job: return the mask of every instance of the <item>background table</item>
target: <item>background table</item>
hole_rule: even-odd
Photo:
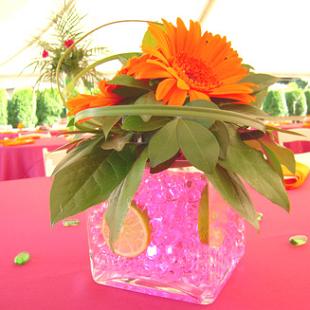
[[[296,154],[310,152],[310,141],[294,141],[290,142],[286,142],[285,141],[284,146],[290,149]]]
[[[13,181],[0,182],[0,202],[0,310],[63,310],[67,309],[84,310],[122,309],[127,310],[157,309],[166,310],[196,310],[200,309],[211,310],[309,310],[310,274],[310,244],[295,249],[287,242],[291,234],[310,234],[310,214],[309,201],[310,177],[302,187],[289,192],[292,203],[291,215],[268,202],[257,194],[252,195],[258,207],[264,214],[260,233],[249,227],[246,234],[247,238],[246,253],[214,304],[207,306],[200,306],[126,291],[98,285],[92,280],[89,263],[85,216],[81,216],[81,225],[76,227],[63,227],[60,223],[52,228],[49,223],[49,193],[51,182],[48,178],[36,178]],[[14,255],[23,250],[29,251],[32,257],[28,264],[19,267],[13,264]]]
[[[52,151],[63,145],[68,142],[64,138],[60,137],[52,137],[50,138],[46,138],[36,139],[35,143],[31,144],[20,145],[12,146],[0,146],[0,181],[24,178],[44,176],[45,174],[44,167],[43,154],[42,152],[43,148],[47,148],[50,151]]]

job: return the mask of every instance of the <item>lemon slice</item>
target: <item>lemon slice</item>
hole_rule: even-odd
[[[150,241],[150,230],[149,220],[146,214],[135,205],[131,204],[123,224],[121,231],[117,240],[113,245],[113,252],[118,255],[126,257],[135,257],[139,255],[146,250]],[[105,242],[109,247],[109,228],[106,222],[104,216],[101,229]]]

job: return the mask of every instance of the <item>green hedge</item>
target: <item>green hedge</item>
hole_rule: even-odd
[[[304,92],[307,104],[307,115],[310,115],[310,89],[306,89],[305,92]]]
[[[36,123],[36,96],[32,88],[26,88],[24,89],[16,89],[13,93],[12,98],[9,102],[8,107],[8,122],[15,128],[20,123],[27,127],[33,127]]]
[[[8,98],[6,90],[2,89],[0,89],[0,125],[6,125],[8,120],[8,115],[7,111],[8,107]]]
[[[290,115],[298,116],[302,116],[307,114],[307,104],[305,95],[303,90],[301,89],[294,89],[296,90],[289,91],[285,93],[286,103],[288,108],[289,114]]]
[[[284,96],[282,92],[277,90],[273,90],[269,91],[264,101],[263,106],[263,110],[267,113],[272,116],[286,116],[288,111],[285,102],[285,100]]]
[[[61,118],[61,116],[63,109],[63,105],[57,90],[55,89],[46,89],[42,91],[37,91],[37,114],[38,124],[53,125],[57,120]]]

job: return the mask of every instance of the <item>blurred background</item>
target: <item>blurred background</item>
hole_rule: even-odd
[[[130,1],[80,0],[73,1],[53,0],[38,1],[34,0],[1,0],[0,9],[0,33],[2,40],[2,47],[0,51],[0,98],[7,97],[9,101],[17,89],[31,88],[40,89],[53,87],[53,77],[46,74],[42,77],[42,73],[46,73],[59,58],[56,54],[64,51],[58,46],[69,45],[71,39],[75,40],[93,28],[111,21],[123,19],[138,19],[158,21],[162,18],[174,22],[178,16],[187,22],[191,19],[201,21],[203,29],[226,36],[243,59],[245,64],[249,64],[258,72],[268,73],[280,77],[280,82],[273,86],[264,109],[273,116],[304,115],[310,113],[310,95],[309,91],[310,69],[309,17],[310,5],[309,0],[251,0],[201,0],[189,1],[185,0],[171,1],[162,0],[152,1],[134,0]],[[88,37],[86,45],[81,46],[81,51],[91,50],[83,59],[85,66],[102,57],[118,52],[139,51],[142,36],[146,29],[146,24],[139,23],[135,24],[121,24],[102,29]],[[100,67],[100,77],[110,77],[120,64],[110,63]],[[59,24],[66,32],[71,23],[73,33],[59,35]],[[301,102],[302,108],[292,109],[287,101]],[[90,79],[88,85],[90,89],[95,79]],[[292,95],[287,95],[288,92],[296,92]]]

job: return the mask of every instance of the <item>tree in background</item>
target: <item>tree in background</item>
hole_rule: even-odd
[[[10,124],[14,127],[18,127],[18,124],[22,124],[26,127],[33,127],[36,123],[36,96],[32,88],[26,88],[24,89],[16,89],[13,93],[12,98],[9,102],[8,107],[8,120]]]
[[[0,89],[0,125],[6,125],[8,120],[8,115],[7,111],[8,107],[8,98],[6,90],[2,89]]]
[[[268,93],[263,104],[263,110],[267,113],[272,116],[286,116],[288,112],[287,109],[284,96],[282,92],[278,90],[272,90],[268,92]]]
[[[37,102],[36,114],[38,120],[37,124],[53,125],[56,121],[60,119],[63,109],[63,105],[57,90],[52,88],[36,92]]]
[[[289,115],[296,116],[303,116],[307,114],[307,104],[305,95],[303,90],[301,89],[294,89],[296,90],[289,91],[285,93],[286,103],[288,108],[289,114]]]
[[[307,104],[307,115],[310,115],[310,89],[306,89],[304,92]]]

